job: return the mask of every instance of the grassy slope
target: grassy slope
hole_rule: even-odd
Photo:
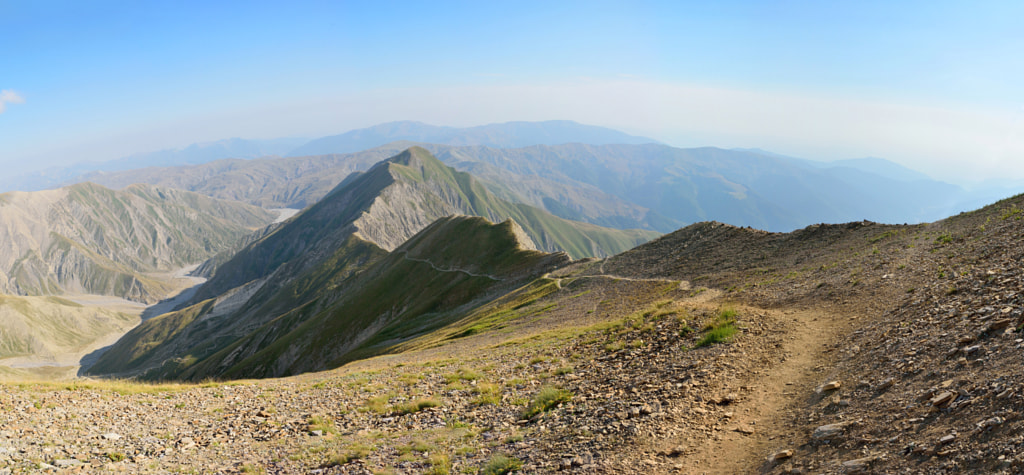
[[[519,248],[510,222],[493,225],[479,218],[456,217],[441,220],[411,239],[408,243],[362,273],[349,285],[347,294],[336,304],[304,319],[305,308],[298,308],[223,350],[180,375],[187,379],[200,380],[210,376],[245,377],[262,377],[296,373],[336,366],[351,358],[350,352],[355,351],[363,357],[383,351],[389,346],[443,326],[469,312],[467,305],[479,303],[478,299],[493,298],[493,292],[536,275],[556,262],[563,262],[565,258]],[[459,271],[438,271],[435,266],[442,269],[464,269],[478,276]],[[429,259],[432,264],[410,259]],[[503,280],[495,280],[482,274],[488,274]]]
[[[385,251],[353,234],[321,265],[293,280],[266,299],[254,299],[262,303],[244,307],[238,312],[249,317],[244,319],[222,318],[195,322],[215,309],[214,299],[207,299],[184,309],[147,320],[122,338],[89,369],[94,374],[130,372],[160,367],[163,362],[177,353],[175,347],[187,350],[181,358],[182,363],[195,362],[210,355],[238,337],[224,336],[246,331],[231,328],[236,324],[246,327],[258,327],[279,315],[289,313],[302,315],[339,297],[338,290],[345,280],[386,255]],[[159,379],[169,378],[184,366],[176,363],[165,368],[169,373],[156,369],[151,377]]]
[[[109,334],[126,330],[138,321],[138,317],[114,311],[85,306],[57,297],[36,297],[0,296],[0,358],[35,355],[46,356],[81,350],[99,338]]]
[[[460,172],[446,166],[421,147],[414,147],[393,160],[392,170],[408,180],[417,183],[432,182],[445,184],[451,200],[458,202],[465,213],[485,217],[495,223],[511,218],[521,225],[537,246],[544,250],[551,251],[561,250],[576,258],[612,255],[621,252],[658,236],[657,232],[641,230],[616,230],[585,223],[571,221],[557,217],[545,211],[528,205],[511,203],[496,197],[468,173]]]
[[[138,369],[141,365],[145,363],[159,344],[176,335],[198,318],[208,313],[213,308],[213,300],[208,300],[177,311],[167,313],[151,319],[133,329],[120,339],[117,344],[105,353],[90,370],[99,373],[115,369],[122,371]]]

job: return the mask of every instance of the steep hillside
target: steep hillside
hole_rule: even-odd
[[[376,147],[396,141],[407,141],[461,146],[474,145],[502,148],[510,148],[537,145],[555,145],[567,143],[608,144],[632,144],[655,143],[653,139],[633,136],[611,129],[581,124],[571,121],[557,121],[537,122],[512,122],[465,128],[436,126],[412,121],[392,122],[314,140],[290,152],[289,156],[317,155],[354,152]]]
[[[209,298],[249,282],[266,277],[286,263],[277,279],[283,281],[307,270],[329,256],[353,233],[387,251],[392,250],[436,219],[455,214],[483,216],[496,223],[511,218],[517,221],[541,250],[552,251],[564,250],[574,257],[603,256],[620,252],[657,235],[647,231],[620,231],[564,220],[529,206],[510,203],[495,197],[471,176],[446,167],[422,148],[414,147],[374,166],[371,170],[342,182],[329,196],[293,219],[288,224],[243,250],[219,269],[217,274],[196,296],[200,299]]]
[[[271,377],[332,368],[350,360],[387,352],[388,348],[446,325],[466,315],[472,308],[513,289],[569,261],[565,254],[548,254],[530,249],[532,244],[515,222],[509,220],[495,226],[481,218],[453,217],[439,220],[357,276],[346,286],[344,296],[328,305],[316,302],[292,310],[215,354],[187,368],[175,367],[176,372],[154,375],[159,378],[201,380],[211,377]]]
[[[129,373],[161,365],[164,361],[189,354],[207,356],[285,314],[294,313],[299,324],[313,314],[308,312],[334,299],[324,291],[350,285],[348,281],[438,219],[453,215],[480,215],[495,223],[513,219],[522,228],[523,242],[546,251],[565,251],[576,258],[617,253],[654,237],[654,233],[642,231],[620,231],[564,220],[526,205],[508,203],[493,196],[471,176],[446,167],[421,148],[412,148],[339,185],[330,195],[269,234],[247,246],[217,268],[215,275],[194,295],[191,304],[204,307],[200,310],[191,307],[166,318],[176,320],[172,334],[150,328],[164,323],[147,323],[128,336],[91,370],[95,373]]]
[[[114,345],[89,371],[95,374],[130,374],[145,371],[148,378],[168,379],[236,376],[240,374],[263,377],[334,367],[349,354],[367,355],[387,351],[388,347],[444,325],[469,311],[466,306],[494,296],[495,292],[513,290],[525,281],[568,261],[564,254],[547,254],[531,250],[532,242],[512,220],[494,226],[480,218],[454,217],[440,219],[389,254],[353,234],[331,257],[273,293],[264,288],[252,298],[244,288],[144,322]]]
[[[87,306],[55,296],[37,297],[0,296],[0,360],[6,363],[15,357],[33,357],[37,360],[53,360],[63,354],[84,350],[101,338],[122,333],[138,323],[138,315]]]
[[[198,194],[143,185],[131,186],[120,192],[87,183],[56,190],[29,193],[13,192],[0,195],[0,238],[6,245],[0,252],[0,293],[27,295],[43,295],[69,292],[113,295],[143,302],[154,302],[165,297],[169,288],[157,279],[146,276],[149,272],[166,271],[204,260],[256,229],[272,222],[273,214],[248,205],[214,200]]]

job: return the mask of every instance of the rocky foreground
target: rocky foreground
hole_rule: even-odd
[[[191,386],[152,386],[115,382],[0,385],[0,465],[12,472],[46,470],[224,473],[488,473],[525,472],[627,473],[689,471],[688,457],[696,457],[704,442],[726,434],[755,433],[756,423],[730,407],[752,388],[737,384],[782,355],[780,336],[791,322],[746,308],[723,310],[679,290],[618,320],[605,322],[583,332],[545,331],[532,337],[472,351],[470,358],[449,359],[451,349],[428,351],[415,358],[392,358],[345,370],[286,379]],[[735,326],[740,329],[731,343],[696,347],[706,334],[700,325]],[[664,294],[664,284],[634,283]]]

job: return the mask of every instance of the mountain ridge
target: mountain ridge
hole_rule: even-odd
[[[288,153],[289,157],[338,153],[348,153],[377,147],[397,141],[408,141],[461,146],[470,145],[482,145],[503,148],[543,144],[552,145],[577,142],[602,144],[613,143],[653,143],[658,141],[648,138],[634,136],[615,130],[602,127],[586,125],[566,120],[552,120],[539,122],[517,121],[462,128],[445,126],[436,126],[414,121],[390,122],[314,140]]]

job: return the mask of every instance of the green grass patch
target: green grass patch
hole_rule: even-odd
[[[393,412],[399,415],[415,413],[428,408],[438,407],[442,404],[434,398],[420,398],[393,406]]]
[[[475,387],[473,389],[473,393],[477,395],[473,402],[479,405],[500,405],[501,401],[501,388],[499,385],[491,383],[480,383]]]
[[[495,454],[481,467],[480,472],[481,475],[503,475],[522,469],[523,463],[517,459],[508,456],[504,454]]]
[[[449,383],[460,381],[469,381],[480,380],[484,378],[483,374],[471,369],[460,368],[456,373],[447,375],[445,377],[446,381]]]
[[[318,430],[325,434],[332,433],[330,434],[336,433],[336,429],[333,420],[325,416],[312,416],[307,419],[307,427],[310,432]]]
[[[391,393],[378,396],[372,397],[365,401],[362,407],[363,410],[379,414],[383,414],[387,412],[388,408],[388,403],[391,398]]]
[[[552,386],[545,386],[539,390],[522,414],[522,419],[529,419],[536,415],[554,408],[563,403],[570,401],[573,395],[572,392]]]
[[[735,324],[738,313],[735,309],[727,307],[720,310],[715,319],[707,324],[703,329],[707,333],[695,344],[695,348],[698,348],[728,341],[737,331]]]

